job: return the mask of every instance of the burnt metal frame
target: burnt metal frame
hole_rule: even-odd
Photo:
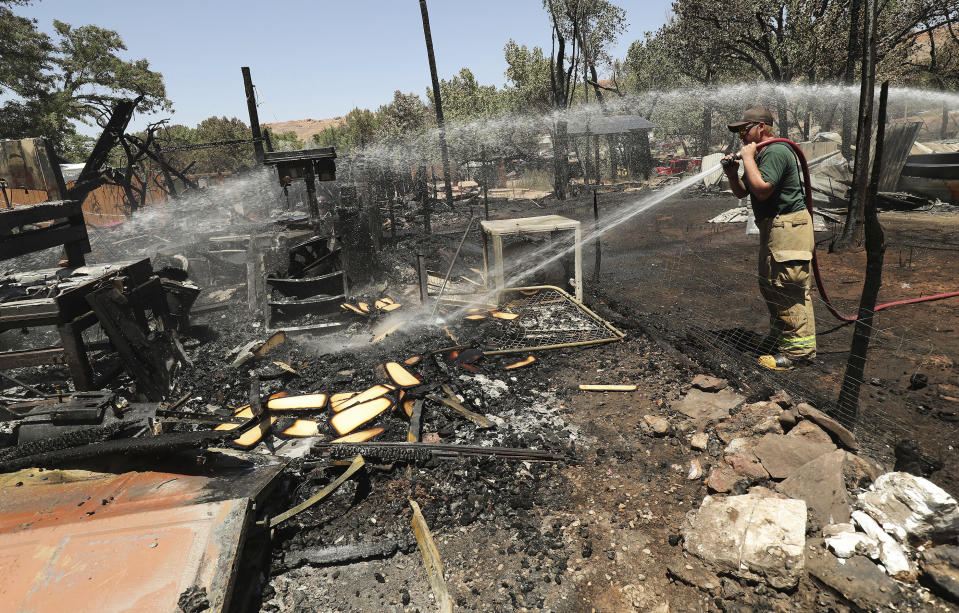
[[[331,181],[335,179],[335,163],[336,155],[333,147],[325,147],[297,151],[267,152],[263,154],[263,164],[275,166],[280,177],[288,175],[294,178],[302,178],[305,182],[311,221],[315,222],[319,220],[319,204],[317,199],[315,181]]]

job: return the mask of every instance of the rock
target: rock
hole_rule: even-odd
[[[825,431],[810,420],[803,420],[788,432],[788,436],[797,437],[817,443],[828,444],[832,444],[832,439]]]
[[[885,568],[887,573],[901,580],[909,579],[913,574],[913,570],[901,546],[890,536],[868,515],[862,511],[856,509],[851,515],[856,524],[869,536],[879,542],[879,558]]]
[[[727,418],[731,409],[736,408],[744,402],[745,398],[727,389],[715,393],[711,393],[696,389],[691,389],[673,408],[702,424]]]
[[[797,469],[785,480],[776,486],[777,490],[793,498],[803,499],[811,510],[817,520],[823,524],[829,524],[849,521],[853,499],[847,489],[865,486],[871,479],[863,476],[864,472],[871,468],[865,461],[843,450],[837,450],[823,454]]]
[[[742,488],[748,487],[748,479],[744,476],[737,473],[727,465],[712,466],[707,479],[707,486],[712,490],[719,493],[727,493],[734,490],[739,483]]]
[[[921,560],[921,567],[924,574],[933,584],[941,594],[959,604],[959,546],[950,546],[946,545],[929,549],[923,552]]]
[[[673,560],[667,563],[667,575],[693,587],[697,588],[714,595],[718,593],[721,583],[718,577],[707,569],[700,561],[694,558],[687,559],[682,556],[676,556]]]
[[[724,389],[728,386],[728,380],[701,374],[695,377],[692,382],[693,387],[706,392],[718,392]]]
[[[780,434],[782,430],[778,422],[778,417],[782,410],[776,403],[764,401],[743,405],[735,416],[718,424],[715,429],[719,438],[727,443],[734,438],[744,436],[759,435],[771,432]]]
[[[752,447],[756,440],[748,437],[737,437],[729,441],[723,452],[724,454],[729,455],[743,453],[752,453]]]
[[[762,579],[777,589],[791,588],[797,584],[804,572],[804,557],[806,514],[806,504],[800,500],[782,500],[745,495],[727,497],[723,499],[706,496],[699,510],[688,513],[684,526],[684,547],[687,551],[727,572],[749,579]]]
[[[648,429],[654,436],[664,436],[669,432],[670,428],[669,421],[662,417],[650,415],[646,415],[643,417],[644,423],[644,429]]]
[[[822,533],[824,538],[844,533],[850,533],[855,532],[855,528],[852,523],[845,522],[841,523],[830,524],[823,526]]]
[[[702,451],[706,450],[708,443],[709,438],[707,434],[703,432],[698,432],[691,437],[690,446],[694,449]]]
[[[750,488],[748,492],[750,495],[761,498],[789,499],[790,497],[771,489],[758,485]]]
[[[791,409],[787,411],[783,411],[778,415],[778,419],[782,428],[787,431],[794,426],[795,426],[799,418],[798,411],[795,409]]]
[[[799,438],[783,435],[767,434],[760,439],[753,447],[753,451],[773,479],[784,479],[788,477],[796,470],[808,462],[835,449],[835,445],[816,443]]]
[[[811,545],[807,548],[806,567],[810,574],[820,581],[834,589],[862,610],[870,611],[895,605],[901,597],[900,589],[896,583],[867,558],[860,556],[853,556],[843,563],[821,546],[821,542],[811,541]]]
[[[724,461],[737,473],[749,477],[751,482],[769,479],[769,474],[760,462],[756,455],[751,452],[745,451],[738,453],[724,456]]]
[[[847,559],[855,555],[863,555],[873,559],[879,558],[880,553],[879,542],[865,534],[857,532],[844,532],[824,538],[825,543],[829,549],[833,551],[838,558]]]
[[[753,426],[751,432],[757,435],[770,434],[782,434],[783,430],[782,426],[777,416],[767,416]]]
[[[690,462],[690,466],[689,470],[687,474],[687,479],[691,480],[695,480],[699,479],[703,476],[704,472],[702,467],[699,461],[694,459]]]
[[[770,401],[775,403],[784,409],[788,409],[793,406],[793,401],[790,395],[784,390],[780,390],[779,392],[774,395],[770,397]]]
[[[858,499],[859,506],[901,542],[909,538],[919,540],[934,537],[952,538],[959,535],[959,506],[955,498],[928,480],[905,472],[889,472],[878,477],[867,492],[861,493]]]
[[[854,452],[858,450],[858,443],[854,434],[844,427],[837,421],[817,409],[806,403],[801,403],[796,406],[799,415],[812,421],[829,433],[832,437],[849,450]]]

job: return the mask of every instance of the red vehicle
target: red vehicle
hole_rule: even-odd
[[[657,175],[664,176],[678,176],[690,172],[698,172],[701,168],[702,158],[674,158],[666,161],[666,166],[656,166]]]

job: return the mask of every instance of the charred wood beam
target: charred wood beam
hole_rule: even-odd
[[[114,107],[111,115],[100,137],[95,145],[73,187],[67,191],[67,198],[82,203],[88,193],[105,182],[100,171],[113,147],[122,137],[137,105],[141,98],[134,100],[121,100]]]
[[[566,458],[564,454],[540,450],[513,448],[402,442],[356,443],[351,444],[322,442],[314,445],[312,450],[329,454],[332,459],[340,459],[362,454],[365,458],[389,461],[428,461],[432,459],[451,459],[465,457],[492,457],[507,460],[546,461],[562,461]]]
[[[389,558],[399,551],[410,552],[415,545],[415,539],[407,538],[373,542],[368,542],[319,548],[311,548],[285,552],[280,567],[283,572],[304,565],[315,566],[326,566],[347,564],[365,560]]]

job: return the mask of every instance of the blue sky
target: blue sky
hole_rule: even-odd
[[[210,115],[236,116],[248,122],[240,66],[249,66],[258,92],[260,122],[341,116],[355,107],[373,108],[390,101],[394,90],[412,91],[424,98],[430,79],[418,0],[279,0],[254,2],[245,0],[165,0],[148,3],[136,0],[43,0],[15,11],[38,19],[40,29],[51,31],[53,18],[75,25],[93,24],[119,32],[128,49],[127,58],[146,58],[164,77],[168,96],[174,103],[173,122],[192,126]],[[511,37],[520,44],[541,46],[549,53],[550,33],[547,16],[540,0],[433,0],[428,4],[437,67],[441,78],[449,78],[468,66],[481,84],[502,85],[505,81],[503,47]],[[666,22],[670,0],[622,1],[617,3],[627,11],[628,29],[613,50],[614,57],[624,58],[630,43]],[[148,118],[136,117],[132,127],[141,129]],[[80,126],[82,132],[94,134],[98,131]]]

